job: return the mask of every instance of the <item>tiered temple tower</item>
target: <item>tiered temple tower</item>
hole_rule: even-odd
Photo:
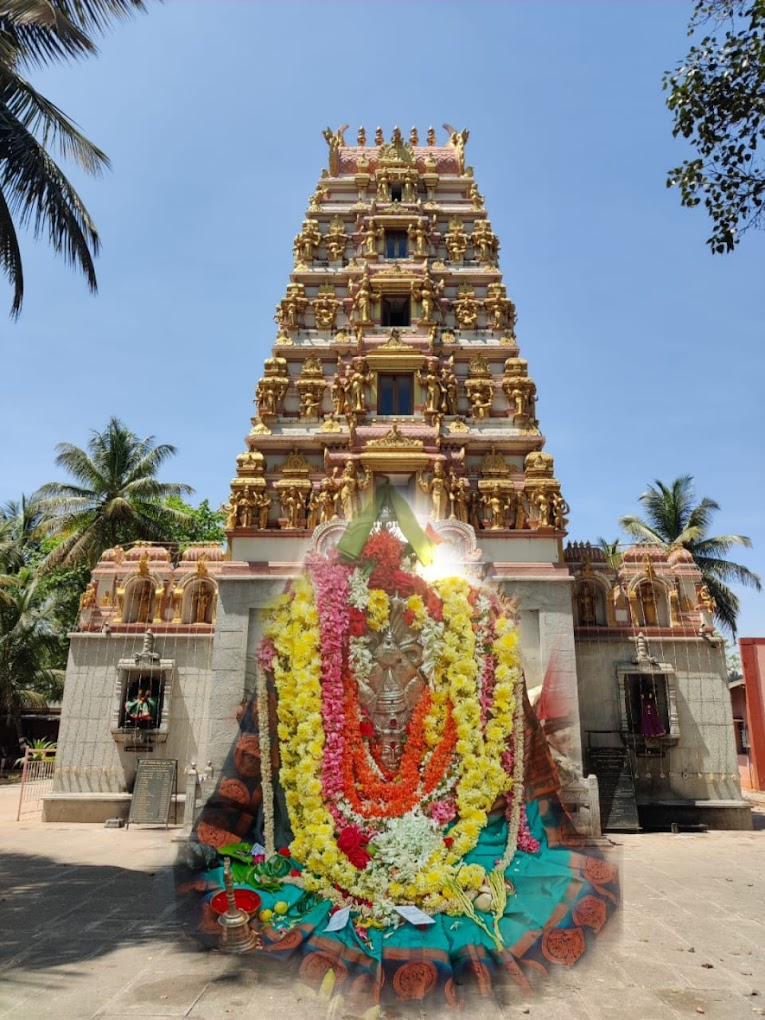
[[[484,559],[500,578],[569,582],[560,547],[568,510],[536,417],[536,387],[519,352],[515,311],[498,264],[499,243],[465,152],[469,133],[447,127],[447,144],[438,144],[432,127],[422,139],[414,128],[406,139],[396,127],[387,142],[379,128],[372,139],[360,128],[355,145],[345,139],[346,128],[324,132],[330,155],[294,242],[294,268],[276,312],[276,339],[256,389],[256,411],[226,507],[232,561],[251,564],[248,573],[289,571],[301,560],[309,537],[317,524],[356,516],[382,477],[402,491],[422,520],[454,519],[473,526]],[[540,683],[552,649],[540,649],[540,611],[564,612],[550,633],[570,647],[556,647],[558,669],[566,673],[573,646],[569,592],[557,602],[539,588],[535,598],[521,592],[531,649],[528,666],[532,683]]]

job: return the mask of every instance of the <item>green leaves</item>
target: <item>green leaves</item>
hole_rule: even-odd
[[[666,104],[674,116],[673,136],[686,138],[698,154],[668,172],[667,186],[679,188],[682,206],[693,207],[703,202],[713,223],[713,233],[706,241],[713,253],[731,252],[747,229],[763,227],[763,204],[765,200],[765,164],[756,149],[765,139],[765,0],[698,0],[688,33],[695,36],[703,27],[708,32],[697,45],[692,46],[682,65],[664,75],[663,86],[669,93]]]
[[[175,453],[175,447],[165,444],[156,445],[153,435],[141,440],[116,418],[112,418],[103,432],[93,431],[86,451],[70,443],[58,444],[56,463],[67,470],[77,484],[66,482],[47,483],[38,492],[38,506],[45,516],[43,527],[47,534],[56,535],[62,540],[44,560],[43,569],[85,563],[94,566],[104,549],[136,541],[175,542],[178,530],[191,523],[190,514],[162,502],[169,497],[179,497],[192,491],[188,484],[160,482],[155,475],[165,461]]]
[[[658,545],[667,551],[682,546],[690,552],[717,606],[716,615],[719,622],[735,634],[739,600],[726,582],[733,581],[761,590],[761,581],[759,576],[740,564],[729,561],[725,557],[733,546],[752,547],[748,537],[735,534],[708,536],[714,514],[720,507],[717,502],[706,497],[697,504],[693,476],[687,475],[675,479],[669,486],[657,479],[639,498],[646,511],[646,517],[630,516],[620,519],[620,526],[640,542]]]
[[[102,31],[115,20],[144,7],[143,0],[4,0],[0,7],[0,269],[14,288],[10,314],[16,318],[20,313],[24,292],[24,276],[15,223],[30,224],[35,237],[45,236],[56,252],[83,273],[92,292],[97,286],[94,261],[100,247],[96,227],[81,199],[51,155],[52,147],[64,158],[77,162],[87,173],[97,174],[109,164],[106,155],[77,129],[71,120],[22,76],[25,70],[96,53],[92,33]]]

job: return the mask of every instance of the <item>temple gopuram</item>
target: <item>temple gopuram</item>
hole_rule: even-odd
[[[293,242],[294,267],[276,306],[273,348],[254,382],[255,407],[225,503],[227,547],[192,546],[179,557],[152,545],[106,551],[83,598],[79,629],[72,637],[54,793],[45,801],[44,818],[101,821],[128,813],[138,757],[175,758],[182,798],[188,769],[217,776],[230,749],[232,719],[255,690],[262,614],[301,568],[307,553],[353,525],[378,498],[383,514],[389,509],[386,491],[402,498],[437,546],[433,568],[492,579],[517,615],[527,688],[549,738],[570,811],[584,833],[678,823],[748,828],[752,822],[739,790],[724,654],[699,572],[685,552],[636,545],[617,562],[596,546],[566,541],[569,508],[537,417],[537,389],[519,341],[515,308],[499,267],[500,243],[466,153],[469,132],[446,126],[440,142],[434,130],[402,132],[325,130],[329,155]],[[202,802],[213,783],[197,792]]]

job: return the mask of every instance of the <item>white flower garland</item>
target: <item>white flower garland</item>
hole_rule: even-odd
[[[259,736],[261,756],[261,774],[264,821],[264,839],[267,858],[275,853],[274,806],[274,798],[270,736],[267,680],[264,670],[257,668],[257,701]]]

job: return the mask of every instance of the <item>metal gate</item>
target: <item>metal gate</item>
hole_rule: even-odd
[[[36,750],[28,747],[25,751],[20,788],[17,821],[21,818],[22,814],[41,813],[43,797],[52,791],[55,766],[55,750]]]

